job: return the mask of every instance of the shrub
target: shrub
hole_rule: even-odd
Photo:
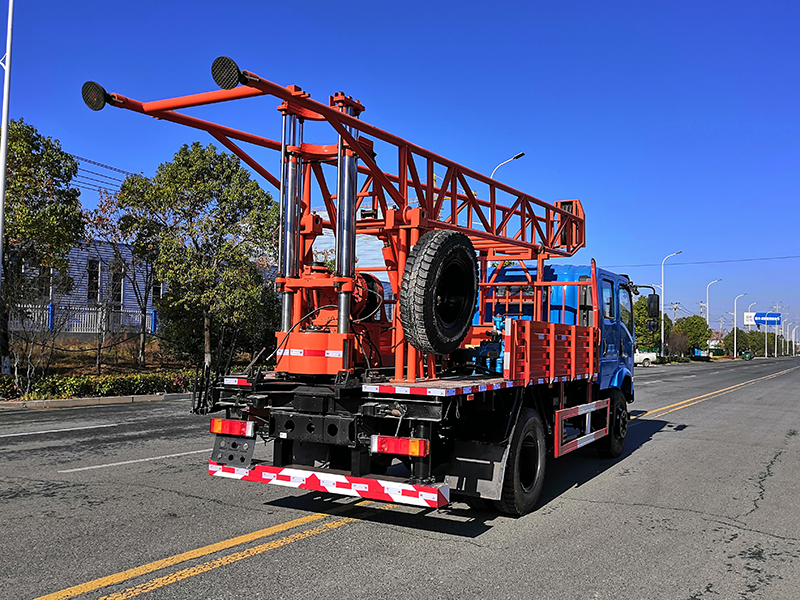
[[[188,371],[139,374],[128,374],[93,376],[52,376],[39,380],[33,384],[29,399],[44,399],[61,398],[118,396],[184,392],[191,389],[193,377]]]
[[[0,375],[0,399],[13,399],[21,397],[21,390],[15,385],[13,376],[9,374]]]

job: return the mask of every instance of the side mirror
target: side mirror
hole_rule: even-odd
[[[648,320],[647,323],[647,328],[649,332],[655,332],[657,331],[659,327],[657,322],[653,320]]]
[[[648,303],[647,310],[648,318],[652,319],[660,317],[660,300],[658,294],[653,293],[648,295]]]

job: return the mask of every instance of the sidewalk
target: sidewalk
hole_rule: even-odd
[[[85,398],[78,398],[24,401],[10,401],[0,402],[0,410],[36,410],[88,406],[99,406],[143,402],[152,402],[170,400],[182,400],[191,398],[191,393],[171,393],[169,394],[120,396]]]

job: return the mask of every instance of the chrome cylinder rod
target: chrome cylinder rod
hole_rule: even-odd
[[[282,145],[281,188],[280,208],[281,220],[280,277],[296,277],[298,273],[298,260],[300,205],[298,196],[300,171],[299,158],[288,153],[288,146],[299,146],[302,141],[302,128],[296,115],[285,115]],[[289,331],[293,324],[292,308],[293,304],[293,293],[284,291],[281,296],[281,331]]]
[[[337,215],[336,230],[336,277],[351,278],[355,276],[356,240],[356,223],[357,171],[356,156],[345,148],[344,141],[340,135],[338,151]],[[350,311],[352,292],[339,292],[338,299],[338,333],[348,333],[350,329]],[[347,107],[346,111],[348,115],[353,115],[352,107]],[[348,127],[349,132],[353,133],[353,129]]]

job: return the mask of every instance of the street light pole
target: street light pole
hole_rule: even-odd
[[[737,321],[737,307],[736,309],[738,298],[745,296],[748,293],[744,293],[737,296],[734,301],[734,348],[733,357],[735,361],[737,354],[737,328],[738,330]]]
[[[789,338],[789,328],[795,323],[793,322],[787,322],[784,334],[784,352],[787,356],[789,354],[788,350]]]
[[[678,251],[668,255],[663,259],[661,269],[661,289],[662,293],[661,312],[661,357],[664,358],[664,303],[666,302],[664,280],[664,265],[666,260],[671,257],[682,253],[682,251]]]
[[[511,158],[506,160],[506,161],[501,162],[492,172],[490,176],[491,179],[495,178],[494,177],[495,172],[502,166],[514,160],[516,160],[524,156],[525,154],[524,152],[520,152]]]
[[[792,333],[792,356],[796,356],[796,333],[795,333],[797,329],[800,325],[798,325],[793,328]]]
[[[751,310],[753,305],[754,305],[758,302],[754,302],[750,304],[748,308],[748,312],[752,312]],[[751,325],[748,325],[748,331],[751,331]]]
[[[722,280],[720,278],[709,283],[707,286],[706,308],[707,326],[710,327],[710,316],[709,295],[709,291],[710,285],[711,285],[720,281]]]
[[[2,267],[4,232],[6,183],[9,117],[11,58],[13,23],[13,0],[9,0],[6,53],[0,64],[4,69],[4,83],[2,115],[2,133],[0,133],[0,283],[2,280]]]

